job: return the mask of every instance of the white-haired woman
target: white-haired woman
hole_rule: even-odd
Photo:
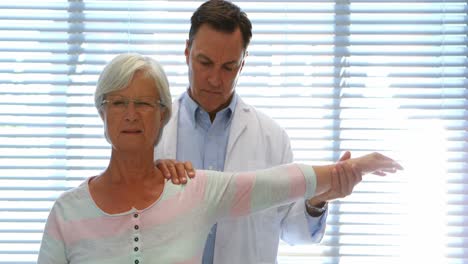
[[[358,158],[350,159],[337,165],[321,166],[312,166],[292,164],[261,171],[234,174],[208,171],[197,171],[197,176],[185,185],[175,185],[165,179],[160,170],[153,165],[154,155],[153,149],[171,113],[171,99],[167,78],[161,66],[153,59],[136,54],[124,54],[116,57],[106,66],[99,79],[95,95],[95,104],[104,123],[105,136],[113,148],[108,167],[99,175],[90,177],[78,187],[64,193],[55,202],[47,221],[38,260],[38,264],[53,263],[113,263],[200,263],[206,237],[211,227],[219,218],[239,216],[327,191],[330,187],[330,176],[336,172],[335,166],[341,166],[340,171],[348,177],[361,177],[361,174],[378,171],[393,172],[402,168],[399,164],[377,152]]]

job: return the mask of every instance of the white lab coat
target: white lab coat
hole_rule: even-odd
[[[273,208],[251,215],[239,218],[225,219],[219,222],[217,228],[214,259],[214,263],[231,264],[245,264],[276,263],[276,259],[280,237],[284,241],[292,245],[302,243],[318,243],[322,239],[325,229],[325,224],[319,226],[314,238],[310,234],[304,208],[304,199],[288,206]],[[270,118],[253,107],[244,103],[242,99],[238,98],[232,122],[228,141],[224,171],[244,171],[268,168],[273,166],[292,162],[292,152],[288,135],[279,125]],[[155,153],[157,159],[176,158],[177,124],[179,108],[179,99],[173,103],[173,114],[169,122],[164,129],[163,134]],[[320,218],[316,218],[317,224]]]

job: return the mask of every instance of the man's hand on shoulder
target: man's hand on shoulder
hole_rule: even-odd
[[[170,179],[175,184],[183,184],[187,183],[187,177],[191,178],[195,178],[195,171],[190,161],[181,162],[176,160],[170,159],[159,159],[155,161],[156,167],[161,171],[166,179]]]

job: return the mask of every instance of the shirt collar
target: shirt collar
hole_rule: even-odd
[[[207,113],[189,96],[189,94],[188,89],[181,98],[181,105],[186,108],[189,114],[189,119],[193,126],[193,128],[196,128],[197,124],[196,119],[197,121],[197,114]],[[233,117],[233,114],[236,108],[237,103],[238,99],[238,96],[236,92],[233,92],[233,97],[229,105],[225,108],[219,111],[217,114],[226,115],[226,122],[225,126],[228,127]]]
[[[194,128],[196,128],[196,113],[199,107],[197,103],[189,96],[188,92],[189,91],[185,92],[181,99],[181,105],[187,109],[189,119]]]
[[[236,108],[237,103],[238,99],[238,96],[234,91],[232,99],[230,103],[226,108],[230,110],[227,112],[228,116],[226,124],[226,128],[229,125],[234,115],[235,114],[233,114]]]

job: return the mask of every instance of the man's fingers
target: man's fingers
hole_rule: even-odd
[[[173,163],[169,163],[171,164],[168,164],[168,169],[171,176],[171,179],[174,184],[178,184],[180,183],[179,176],[178,176],[176,168]]]
[[[190,161],[182,162],[172,159],[165,159],[163,160],[155,160],[155,164],[161,172],[166,179],[170,179],[175,184],[183,184],[187,183],[187,176],[191,178],[195,178],[195,171],[191,162]]]
[[[166,179],[170,179],[171,177],[171,175],[168,169],[168,162],[167,164],[166,160],[161,160],[159,159],[154,162],[157,167],[161,172]]]
[[[340,183],[340,198],[342,198],[349,194],[348,193],[350,182],[349,176],[346,170],[345,169],[344,165],[342,162],[338,164],[338,169],[337,169],[339,177],[338,176]]]
[[[195,171],[191,162],[190,161],[186,161],[184,164],[189,178],[194,178],[195,176]]]
[[[347,180],[345,174],[344,176],[344,171],[342,166],[342,162],[340,162],[335,165],[336,171],[335,180],[336,178],[335,185],[336,183],[334,190],[334,198],[340,198],[344,197],[343,192],[344,194],[345,187]]]
[[[351,152],[349,151],[345,151],[345,153],[340,157],[339,161],[343,161],[347,160],[351,158]]]
[[[181,183],[185,184],[187,181],[185,168],[185,164],[181,163],[176,163],[175,165],[176,175],[173,177],[177,177]]]
[[[163,175],[166,179],[170,179],[171,177],[171,176],[166,164],[162,164],[157,167],[161,170],[161,171]]]
[[[324,199],[327,200],[331,200],[336,198],[336,188],[340,187],[339,186],[338,179],[338,173],[336,167],[337,167],[336,165],[332,168],[331,185],[330,190],[323,195],[325,195]]]
[[[357,184],[358,178],[355,172],[350,164],[345,162],[342,166],[347,180],[347,185],[343,187],[345,187],[345,191],[344,196],[350,195],[352,192],[356,184]]]

